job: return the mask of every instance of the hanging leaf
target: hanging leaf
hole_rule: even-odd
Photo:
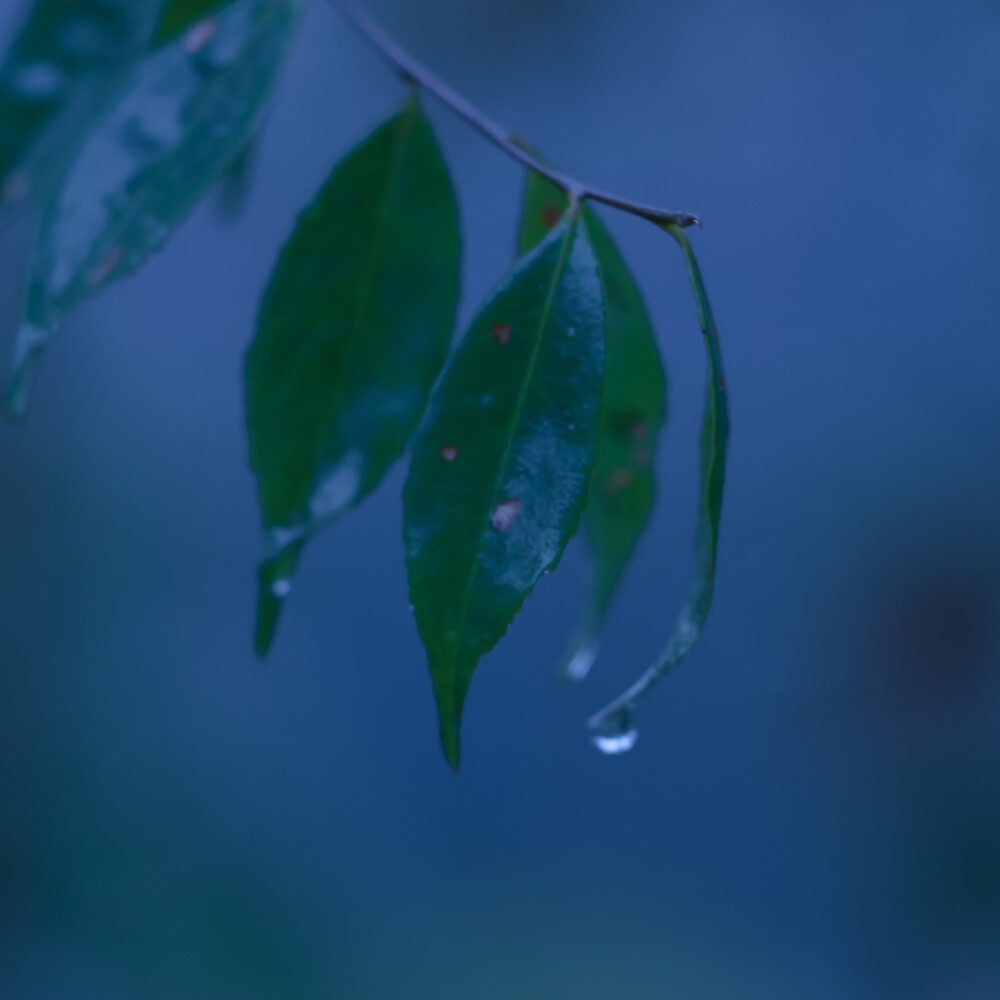
[[[305,539],[360,502],[399,457],[420,418],[447,351],[459,295],[460,247],[457,207],[448,172],[430,126],[415,100],[342,160],[302,217],[282,253],[261,307],[257,333],[246,361],[246,401],[251,464],[256,473],[269,554],[261,570],[256,648],[263,654],[271,642],[280,606]]]
[[[213,14],[232,0],[164,0],[162,10],[152,38],[152,46],[158,46],[177,37],[184,31]],[[210,31],[211,21],[201,30]]]
[[[0,207],[9,209],[30,193],[39,191],[89,118],[107,97],[107,91],[140,53],[150,33],[161,0],[36,0],[0,65]]]
[[[411,601],[428,656],[439,713],[443,750],[453,768],[459,763],[459,714],[477,659],[496,644],[541,575],[555,565],[579,521],[594,460],[603,385],[603,302],[597,264],[578,210],[574,208],[532,252],[518,262],[481,308],[444,371],[413,446],[413,458],[404,493],[404,526]]]
[[[568,680],[583,680],[596,658],[602,625],[618,582],[649,516],[654,496],[653,457],[665,413],[666,382],[655,338],[641,295],[619,251],[595,212],[585,205],[583,219],[599,265],[605,301],[605,392],[596,461],[582,523],[594,565],[584,616],[562,669]],[[519,252],[525,253],[556,225],[569,205],[566,193],[539,175],[527,173],[519,237]]]
[[[30,262],[26,295],[8,394],[8,408],[16,417],[24,413],[33,374],[50,335],[65,314],[117,279],[139,267],[167,238],[244,146],[254,132],[288,48],[305,0],[239,0],[218,15],[213,31],[183,36],[139,64],[130,82],[83,139],[66,174],[42,211]]]
[[[631,749],[637,738],[634,720],[634,703],[663,676],[682,661],[700,637],[709,613],[713,596],[718,538],[725,477],[726,451],[729,431],[728,398],[717,331],[703,280],[690,244],[682,230],[672,225],[664,225],[664,229],[680,244],[687,265],[708,357],[708,375],[700,443],[701,476],[695,544],[694,571],[686,600],[664,651],[653,665],[626,692],[591,719],[589,724],[592,742],[605,753],[619,753]]]

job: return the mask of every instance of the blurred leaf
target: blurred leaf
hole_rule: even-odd
[[[61,157],[65,155],[88,118],[97,111],[108,90],[142,50],[154,22],[160,0],[37,0],[12,42],[0,67],[0,205],[8,209],[42,187]]]
[[[256,168],[259,146],[258,139],[250,141],[221,175],[216,195],[216,208],[221,219],[227,222],[234,222],[242,215],[249,200]]]
[[[427,397],[447,353],[459,295],[460,247],[457,207],[449,175],[430,125],[414,100],[339,163],[311,205],[306,209],[282,252],[261,307],[257,333],[246,360],[247,428],[270,553],[261,569],[256,648],[263,654],[271,642],[281,602],[305,539],[360,502],[402,453],[427,404]]]
[[[428,656],[439,712],[443,749],[452,768],[458,765],[460,713],[477,659],[496,644],[543,572],[554,567],[579,521],[594,460],[603,384],[603,305],[597,264],[578,210],[574,210],[529,254],[518,261],[481,308],[445,369],[413,445],[413,458],[404,493],[404,523],[411,602]]]
[[[593,561],[593,573],[584,616],[563,668],[567,679],[583,680],[596,658],[601,628],[619,579],[645,525],[653,502],[654,488],[652,462],[665,413],[666,382],[654,334],[639,290],[618,250],[596,213],[586,205],[582,216],[599,265],[605,301],[605,391],[595,467],[582,520]],[[527,173],[519,238],[519,252],[524,253],[551,231],[569,205],[566,193],[533,171]]]
[[[682,230],[667,224],[664,228],[680,244],[688,269],[708,358],[708,373],[700,445],[701,475],[695,543],[695,563],[687,597],[663,652],[654,664],[621,696],[592,718],[589,724],[593,743],[605,752],[614,753],[630,749],[636,738],[633,717],[634,703],[664,675],[682,661],[700,637],[709,613],[713,596],[718,538],[725,477],[726,451],[729,431],[728,398],[717,331],[703,280],[690,244]]]
[[[173,39],[190,26],[212,14],[231,0],[163,0],[162,12],[153,34],[152,45],[157,46]]]
[[[238,0],[216,18],[214,31],[192,40],[185,35],[142,62],[130,82],[84,138],[67,173],[42,211],[29,268],[28,283],[8,393],[8,408],[15,417],[24,413],[33,374],[50,335],[65,314],[141,264],[164,242],[252,137],[289,46],[304,0]]]

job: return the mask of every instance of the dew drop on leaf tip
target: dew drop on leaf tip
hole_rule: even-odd
[[[291,589],[291,581],[287,578],[280,578],[275,580],[271,584],[270,589],[273,596],[280,599],[287,597]]]
[[[589,673],[599,653],[600,645],[598,641],[592,640],[584,644],[577,649],[565,667],[565,674],[568,680],[575,681],[582,681]]]
[[[634,710],[629,706],[624,706],[598,722],[597,726],[592,726],[590,738],[591,743],[604,754],[613,755],[625,753],[634,747],[639,735],[634,722]]]

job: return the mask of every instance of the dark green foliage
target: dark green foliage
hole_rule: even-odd
[[[620,253],[594,210],[585,207],[582,216],[599,264],[606,309],[605,332],[606,354],[605,396],[597,452],[583,523],[593,562],[592,578],[583,619],[563,668],[567,678],[578,681],[586,675],[596,656],[601,628],[618,581],[644,527],[653,503],[654,489],[652,462],[665,413],[666,382],[653,331],[640,293]],[[518,243],[522,253],[538,242],[557,223],[569,204],[567,194],[536,173],[527,173]]]
[[[575,207],[536,249],[520,260],[484,303],[449,362],[413,445],[413,458],[404,493],[404,526],[411,597],[420,634],[427,650],[440,717],[442,743],[449,762],[457,768],[462,703],[478,659],[498,641],[541,575],[555,566],[582,513],[597,440],[603,378],[603,303],[597,264],[579,210]]]
[[[42,212],[29,266],[27,289],[8,394],[8,407],[16,416],[24,412],[33,373],[50,335],[66,313],[142,263],[159,248],[243,148],[255,130],[292,37],[304,0],[238,0],[217,16],[215,31],[191,44],[181,37],[140,63],[126,88],[89,129],[64,177]]]
[[[459,294],[460,246],[457,208],[448,172],[429,125],[415,100],[342,160],[301,218],[282,253],[262,303],[257,332],[246,362],[247,428],[269,550],[261,569],[257,648],[263,653],[271,642],[277,614],[303,541],[365,497],[402,453],[426,405],[428,394],[446,356]]]
[[[501,638],[541,576],[555,566],[582,519],[593,565],[587,604],[563,673],[580,680],[592,664],[615,589],[648,519],[654,498],[653,460],[666,409],[666,382],[649,317],[629,269],[590,203],[599,202],[660,224],[682,245],[709,354],[695,570],[689,594],[663,655],[627,692],[591,720],[593,742],[609,753],[627,749],[636,741],[631,714],[636,700],[688,652],[701,633],[712,600],[729,415],[718,340],[697,262],[681,229],[697,218],[638,205],[555,172],[394,44],[361,9],[346,1],[334,4],[398,69],[412,93],[405,106],[342,160],[298,219],[262,298],[256,332],[245,359],[246,424],[266,540],[258,575],[256,650],[268,650],[300,556],[309,539],[368,496],[412,442],[412,459],[404,491],[404,534],[411,600],[429,663],[445,757],[457,769],[463,704],[477,663]],[[39,206],[7,398],[8,413],[23,415],[36,366],[54,330],[71,310],[145,263],[215,184],[223,216],[236,214],[248,196],[258,129],[308,0],[37,0],[0,64],[0,222],[29,191]],[[461,248],[458,207],[444,158],[415,95],[422,87],[529,169],[518,239],[519,259],[482,305],[449,360],[448,353],[460,292]]]

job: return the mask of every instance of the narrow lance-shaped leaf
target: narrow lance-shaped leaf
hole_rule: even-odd
[[[257,333],[246,359],[246,404],[251,463],[256,473],[268,551],[261,568],[256,647],[263,654],[272,640],[280,608],[305,539],[361,501],[402,453],[423,411],[450,342],[459,293],[460,243],[457,207],[449,175],[430,127],[415,100],[355,149],[337,167],[299,221],[282,253],[261,305]]]
[[[443,750],[453,768],[458,766],[460,712],[477,661],[497,643],[541,575],[555,565],[579,521],[593,464],[599,422],[603,376],[603,302],[597,263],[576,207],[531,253],[519,260],[479,310],[447,366],[413,444],[412,462],[404,493],[404,527],[411,601],[428,657],[438,709]]]
[[[30,193],[37,193],[90,117],[108,95],[104,92],[141,52],[149,36],[161,0],[36,0],[12,41],[0,66],[0,210],[9,209]]]
[[[16,417],[24,412],[32,376],[50,335],[65,314],[115,280],[139,267],[169,236],[252,136],[286,53],[305,0],[239,0],[222,11],[207,28],[183,35],[141,63],[122,92],[83,139],[66,173],[42,212],[34,242],[8,397],[8,408]]]
[[[725,478],[726,451],[729,431],[728,400],[718,336],[701,273],[689,242],[681,229],[668,224],[664,228],[680,244],[687,265],[708,357],[708,374],[700,446],[701,478],[695,539],[694,570],[687,597],[664,651],[652,666],[622,695],[590,719],[591,741],[605,753],[619,753],[631,749],[637,738],[634,720],[634,704],[663,676],[682,661],[700,637],[711,607],[714,586],[718,537]]]
[[[649,516],[654,496],[653,459],[666,408],[666,381],[654,335],[641,294],[616,246],[594,210],[585,205],[583,219],[599,265],[605,301],[605,396],[595,466],[582,523],[594,565],[583,618],[562,668],[568,680],[585,678],[597,655],[601,630],[618,582]],[[527,173],[519,238],[520,253],[535,245],[557,223],[569,204],[567,194],[540,175]]]

